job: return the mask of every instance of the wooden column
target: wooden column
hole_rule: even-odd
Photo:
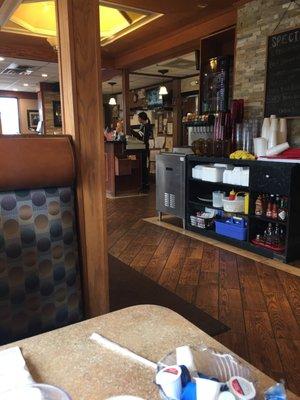
[[[130,130],[130,95],[129,90],[130,92],[129,72],[127,69],[123,69],[122,72],[122,89],[123,109],[123,114],[124,128],[125,134],[129,134]]]
[[[59,43],[59,61],[62,107],[63,125],[63,133],[72,135],[74,139],[77,162],[77,190],[79,221],[80,239],[83,264],[83,281],[86,313],[88,317],[99,315],[108,311],[108,285],[106,211],[104,146],[101,83],[100,39],[99,24],[99,0],[56,0],[57,19]]]
[[[181,80],[179,79],[174,79],[173,82],[173,146],[178,146],[182,145],[182,109],[181,88]]]

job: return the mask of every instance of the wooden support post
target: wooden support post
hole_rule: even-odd
[[[174,79],[173,82],[173,147],[182,145],[183,141],[182,140],[182,109],[181,88],[181,80],[179,79]]]
[[[105,179],[104,145],[101,84],[100,74],[101,68],[100,56],[99,7],[99,0],[56,0],[57,19],[59,42],[59,61],[63,125],[63,133],[72,135],[74,139],[77,162],[77,191],[81,250],[83,263],[83,279],[86,315],[92,317],[108,311],[108,284],[106,214]]]
[[[124,130],[126,135],[129,134],[130,130],[130,95],[129,90],[130,92],[129,72],[127,69],[123,69],[122,72],[122,88],[123,108],[123,114]]]

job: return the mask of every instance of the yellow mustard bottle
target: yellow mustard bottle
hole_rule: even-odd
[[[245,193],[244,200],[244,212],[247,216],[249,213],[249,193]]]

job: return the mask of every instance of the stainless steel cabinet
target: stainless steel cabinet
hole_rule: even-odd
[[[183,225],[185,225],[185,155],[171,153],[169,154],[161,154],[156,156],[156,208],[161,219],[162,213],[171,214],[183,219]]]

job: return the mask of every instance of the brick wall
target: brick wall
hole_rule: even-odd
[[[234,98],[245,98],[246,116],[255,116],[262,117],[264,109],[265,85],[265,75],[267,52],[267,36],[272,34],[275,28],[284,12],[290,4],[290,0],[255,0],[240,7],[238,13],[236,51],[236,62],[235,79]],[[293,4],[276,32],[300,26],[300,8]],[[289,120],[290,140],[292,144],[300,146],[300,119]]]

